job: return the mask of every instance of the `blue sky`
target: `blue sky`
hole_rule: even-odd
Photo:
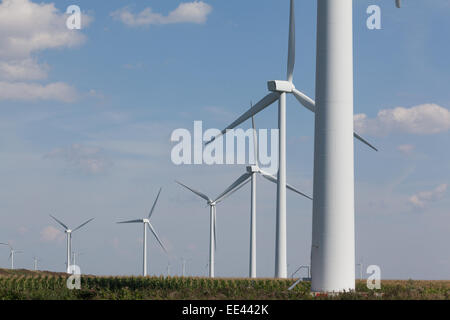
[[[244,166],[174,166],[170,160],[172,130],[179,128],[192,129],[194,120],[203,120],[205,128],[223,128],[266,93],[266,80],[285,78],[287,49],[288,1],[203,1],[189,8],[190,1],[77,1],[83,12],[82,31],[65,29],[65,10],[73,1],[59,1],[52,6],[50,1],[4,0],[0,6],[0,91],[0,216],[0,241],[9,241],[26,253],[16,259],[17,266],[32,268],[32,255],[40,255],[44,269],[64,270],[65,243],[47,214],[54,214],[72,227],[94,216],[94,222],[74,236],[74,249],[83,253],[78,260],[84,274],[140,274],[142,227],[115,225],[118,219],[144,217],[149,210],[160,186],[163,192],[153,218],[155,226],[168,247],[172,273],[181,273],[181,256],[189,259],[187,270],[190,274],[205,275],[208,256],[209,218],[205,204],[172,182],[179,179],[213,196],[218,194],[244,171]],[[377,154],[355,141],[357,262],[380,265],[383,278],[450,279],[450,256],[448,248],[450,229],[449,165],[450,97],[450,47],[444,32],[450,29],[448,0],[404,1],[404,8],[396,10],[392,1],[354,1],[355,61],[355,127],[381,150]],[[216,267],[218,276],[245,276],[248,271],[249,187],[245,187],[218,207],[218,245]],[[313,115],[288,97],[288,180],[309,194],[312,189],[313,143]],[[296,5],[297,57],[294,79],[297,88],[314,98],[315,74],[315,1],[298,1]],[[311,234],[311,203],[293,195],[288,195],[288,255],[289,273],[309,261]],[[273,276],[274,269],[275,186],[258,180],[258,276]],[[165,272],[168,259],[150,236],[149,273],[158,275]],[[377,3],[382,11],[382,30],[366,29],[366,8]],[[274,128],[277,124],[277,108],[270,107],[255,118],[259,128]],[[8,251],[0,248],[0,266],[8,267]]]

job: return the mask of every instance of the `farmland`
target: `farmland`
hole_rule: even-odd
[[[165,277],[109,277],[81,276],[81,290],[70,290],[66,288],[67,275],[63,273],[35,272],[24,270],[0,270],[0,300],[144,300],[190,300],[194,299],[231,300],[295,300],[318,299],[357,299],[368,300],[377,299],[392,300],[396,299],[409,300],[425,299],[430,300],[450,300],[450,281],[396,281],[390,280],[382,281],[382,289],[375,291],[368,290],[364,282],[357,281],[357,292],[336,296],[326,296],[314,297],[309,293],[310,283],[302,282],[292,292],[286,289],[293,283],[292,279],[285,280],[263,279],[252,280],[248,279],[221,279]]]

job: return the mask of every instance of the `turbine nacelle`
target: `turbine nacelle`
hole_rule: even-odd
[[[260,168],[258,166],[254,165],[253,166],[249,166],[246,168],[248,173],[251,174],[255,173],[259,173],[260,172]]]
[[[268,81],[267,86],[268,84],[268,90],[272,92],[291,93],[292,93],[295,88],[295,87],[292,82],[280,80],[275,80],[271,81]]]
[[[150,220],[146,218],[141,221],[144,223],[150,223]]]

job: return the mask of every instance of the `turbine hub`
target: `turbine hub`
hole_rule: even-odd
[[[276,80],[272,81],[268,81],[268,90],[274,92],[288,93],[292,93],[295,88],[295,87],[292,82],[279,80]]]
[[[149,219],[143,219],[143,223],[150,223]]]

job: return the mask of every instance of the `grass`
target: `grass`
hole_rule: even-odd
[[[293,283],[292,279],[285,280],[269,279],[223,279],[164,277],[107,277],[81,276],[81,290],[70,290],[66,288],[67,275],[63,273],[41,272],[36,272],[25,270],[6,270],[0,269],[0,300],[186,300],[308,300],[312,299],[379,300],[450,300],[450,281],[394,281],[390,280],[382,281],[382,289],[374,291],[367,289],[364,281],[357,281],[357,291],[336,296],[325,296],[313,297],[310,293],[310,283],[302,282],[292,292],[286,289]]]

